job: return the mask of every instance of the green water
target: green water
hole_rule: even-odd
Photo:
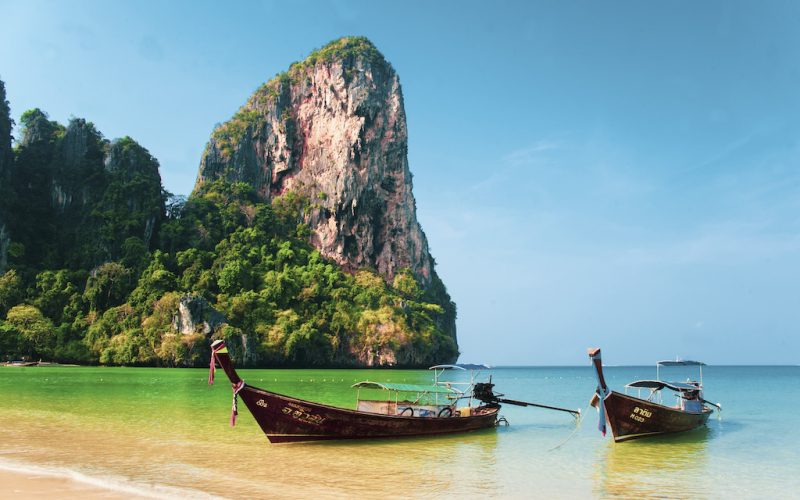
[[[0,369],[0,443],[0,468],[20,469],[26,467],[78,474],[110,488],[132,488],[150,496],[187,497],[285,498],[309,495],[325,497],[424,497],[464,496],[585,498],[589,497],[756,498],[798,495],[800,462],[800,367],[708,367],[705,372],[706,398],[723,403],[723,420],[713,417],[707,428],[674,437],[614,444],[596,431],[597,413],[585,406],[595,387],[590,368],[503,368],[492,370],[497,389],[509,397],[583,409],[586,417],[578,428],[568,414],[513,407],[501,410],[512,425],[470,434],[435,438],[283,445],[270,445],[243,405],[235,428],[229,428],[231,393],[224,376],[209,388],[206,370],[41,367]],[[355,393],[349,386],[360,380],[415,383],[430,382],[430,372],[420,370],[240,370],[246,382],[285,394],[339,406],[354,407]],[[636,378],[652,378],[650,367],[608,368],[608,383],[615,389]]]

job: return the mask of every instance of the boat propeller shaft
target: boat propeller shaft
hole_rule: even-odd
[[[492,389],[494,384],[490,383],[477,383],[474,385],[473,396],[484,403],[491,405],[497,405],[501,403],[525,407],[535,407],[566,412],[571,414],[576,417],[580,417],[581,413],[580,409],[576,410],[552,406],[503,398],[504,394],[495,394]]]

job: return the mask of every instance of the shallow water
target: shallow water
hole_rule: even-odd
[[[209,388],[206,370],[64,367],[0,368],[0,468],[64,471],[112,488],[159,497],[206,496],[280,498],[307,495],[330,497],[366,496],[400,498],[429,496],[560,497],[689,497],[694,498],[795,496],[800,489],[800,367],[707,367],[704,372],[707,399],[723,403],[722,420],[712,417],[707,428],[676,436],[616,444],[596,431],[597,413],[586,405],[596,383],[588,367],[500,368],[491,371],[497,389],[512,398],[583,409],[584,419],[579,427],[567,413],[505,406],[501,412],[512,425],[464,435],[397,440],[270,445],[243,404],[236,427],[229,428],[231,393],[224,376]],[[246,382],[288,395],[353,408],[355,393],[349,386],[360,380],[427,383],[431,374],[423,370],[240,370]],[[646,367],[607,367],[608,384],[617,390],[633,379],[655,377],[654,368]]]

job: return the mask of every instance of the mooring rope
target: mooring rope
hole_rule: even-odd
[[[234,427],[236,422],[236,418],[238,414],[238,394],[245,386],[245,382],[241,379],[238,384],[232,384],[233,394],[232,411],[230,423],[230,427]]]
[[[558,449],[567,443],[577,432],[580,428],[584,412],[582,411],[578,417],[576,417],[576,423],[575,428],[570,434],[567,438],[557,445],[547,450],[547,453]],[[588,411],[592,404],[588,404],[585,411]]]

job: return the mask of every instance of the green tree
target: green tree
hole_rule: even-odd
[[[33,302],[42,312],[46,316],[57,324],[64,320],[75,316],[81,310],[81,297],[76,286],[71,282],[68,271],[64,270],[52,271],[47,270],[40,273],[36,276],[36,296]]]
[[[42,314],[36,307],[28,305],[17,305],[10,309],[6,318],[6,322],[17,329],[22,343],[20,347],[28,356],[50,356],[55,345],[56,337],[54,327],[51,321]]]
[[[122,244],[120,261],[123,266],[132,270],[138,274],[146,267],[149,258],[149,254],[147,246],[141,238],[136,236],[132,236],[125,239]]]
[[[414,300],[418,300],[422,297],[423,291],[419,284],[414,277],[412,273],[409,269],[403,269],[395,275],[393,282],[393,287],[407,298]]]
[[[131,289],[132,281],[132,274],[130,269],[126,268],[121,264],[117,262],[109,262],[100,266],[91,273],[88,279],[84,293],[83,298],[89,303],[91,310],[102,311],[112,307],[123,303]]]
[[[139,279],[136,287],[130,295],[130,303],[141,312],[149,311],[153,307],[154,303],[166,293],[175,290],[177,286],[177,278],[174,273],[169,270],[171,263],[168,255],[160,251],[155,251],[148,266],[142,273]]]
[[[2,360],[9,361],[14,360],[21,352],[20,346],[21,342],[19,329],[3,320],[0,320],[0,355]]]
[[[0,315],[5,316],[9,309],[20,302],[22,300],[23,294],[21,279],[15,269],[10,269],[0,276]]]

